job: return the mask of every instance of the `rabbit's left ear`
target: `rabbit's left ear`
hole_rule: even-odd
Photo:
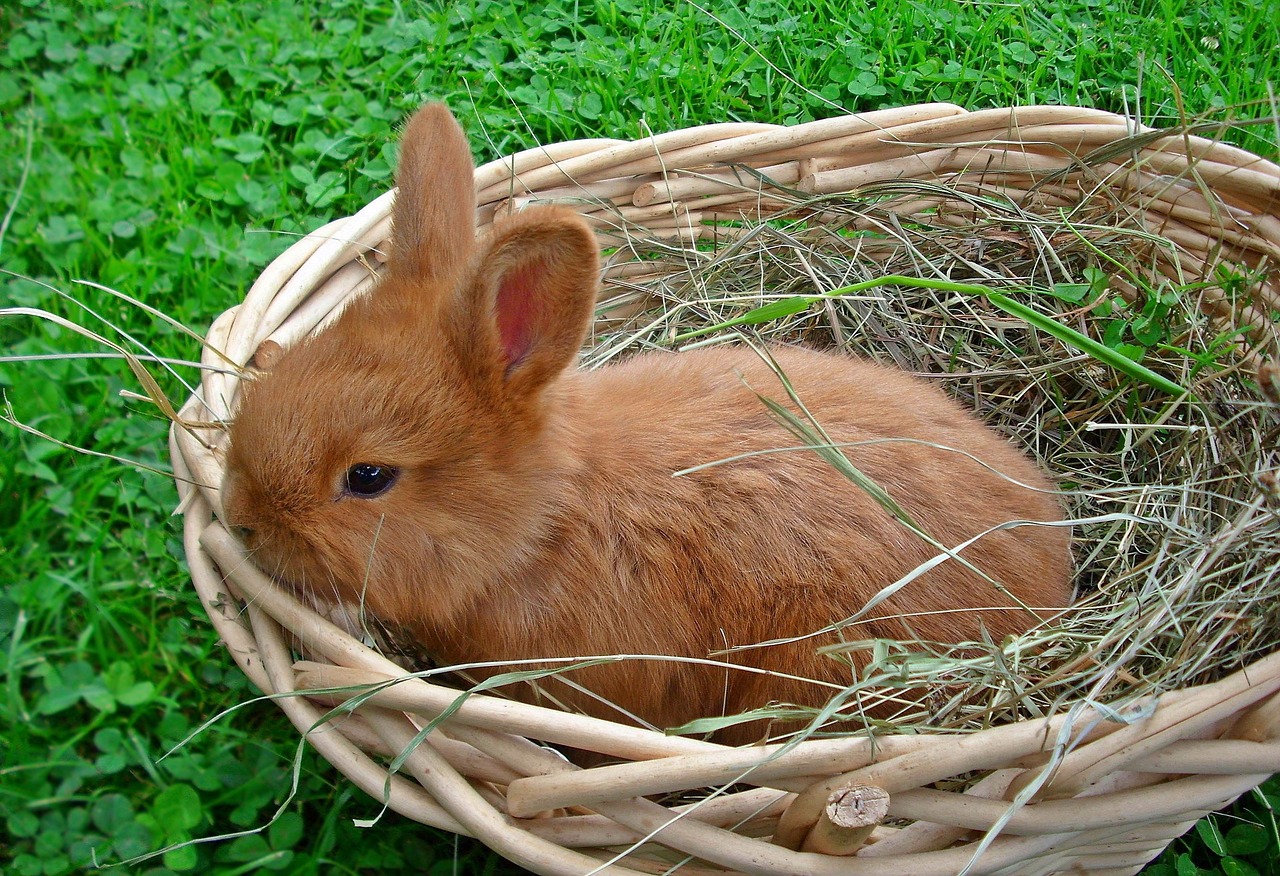
[[[424,106],[408,122],[401,140],[401,153],[396,176],[398,187],[393,209],[392,250],[388,268],[392,275],[410,283],[430,287],[456,280],[475,250],[475,220],[474,164],[468,142],[460,126],[445,105],[437,103]]]
[[[598,243],[584,221],[570,209],[534,208],[499,225],[481,246],[473,278],[460,289],[453,321],[461,357],[473,372],[501,382],[500,393],[515,402],[531,397],[575,361],[592,322],[599,281]]]

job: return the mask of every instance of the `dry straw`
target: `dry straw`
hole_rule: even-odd
[[[1077,521],[1080,604],[1016,641],[974,644],[962,651],[927,642],[852,642],[872,653],[858,696],[898,703],[897,714],[853,735],[824,734],[822,725],[845,707],[839,694],[805,732],[768,745],[739,749],[452,689],[416,675],[271,584],[217,520],[225,431],[237,394],[246,364],[302,337],[374,282],[389,229],[390,194],[299,241],[266,270],[244,301],[209,330],[209,369],[171,436],[193,582],[231,655],[334,766],[374,797],[420,822],[475,836],[514,861],[541,873],[977,874],[1134,873],[1193,822],[1280,770],[1280,561],[1277,371],[1269,370],[1280,346],[1280,167],[1185,130],[1156,132],[1105,112],[1056,106],[965,112],[951,105],[925,105],[782,128],[755,124],[708,125],[633,142],[599,140],[554,144],[490,163],[476,171],[481,223],[536,202],[571,203],[598,229],[608,269],[588,366],[693,334],[768,305],[780,317],[749,331],[772,340],[843,346],[934,378],[1037,453],[1062,482]],[[1072,329],[1137,353],[1159,381],[1136,380],[1072,345]],[[582,770],[538,742],[607,754],[610,764]],[[1015,298],[1067,332],[1045,333],[996,305]]]

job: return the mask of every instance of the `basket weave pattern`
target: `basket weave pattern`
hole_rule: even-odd
[[[218,425],[232,416],[243,368],[266,339],[287,348],[373,284],[389,232],[391,194],[301,240],[267,268],[242,304],[222,315],[210,329],[205,380],[182,412],[190,426],[173,429],[171,447],[185,514],[185,547],[196,589],[233,658],[256,685],[270,694],[321,754],[369,794],[417,821],[473,836],[525,867],[544,873],[653,873],[683,862],[684,872],[895,874],[971,874],[1134,873],[1197,820],[1280,770],[1280,652],[1214,684],[1168,693],[1130,724],[1109,720],[1084,703],[1053,716],[976,732],[834,739],[736,749],[475,694],[457,705],[458,692],[415,677],[282,591],[254,568],[218,519],[225,431]],[[1272,266],[1249,306],[1211,298],[1205,308],[1226,325],[1254,325],[1276,338],[1268,313],[1280,308],[1280,169],[1242,150],[1195,137],[1149,135],[1122,117],[1085,108],[1039,107],[971,112],[941,103],[838,118],[787,128],[754,124],[712,124],[637,141],[579,140],[535,149],[482,166],[475,175],[481,225],[535,200],[571,203],[594,225],[605,247],[642,235],[692,243],[717,220],[767,215],[780,204],[769,184],[816,193],[844,192],[885,180],[978,177],[1014,199],[1069,206],[1100,186],[1137,196],[1146,229],[1176,244],[1149,266],[1155,276],[1206,277],[1220,261],[1248,268]],[[843,827],[834,802],[869,790],[887,792],[889,825],[875,812],[866,828]],[[598,751],[621,763],[581,770],[531,740]],[[321,724],[322,715],[349,696],[326,690],[365,685],[373,691],[354,712]],[[427,722],[457,707],[389,776],[387,761],[411,746]],[[651,796],[723,788],[665,805]],[[905,217],[938,206],[922,198],[899,208]],[[941,789],[977,772],[985,776],[961,790]],[[297,663],[292,642],[305,642],[307,659]]]

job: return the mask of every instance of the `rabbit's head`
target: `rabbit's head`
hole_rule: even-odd
[[[223,494],[226,522],[239,533],[259,566],[304,592],[332,601],[359,602],[395,624],[430,614],[441,625],[476,599],[536,541],[555,500],[557,482],[570,464],[558,411],[566,402],[556,380],[575,360],[589,327],[598,284],[598,245],[584,221],[569,210],[537,207],[500,223],[478,242],[475,233],[474,168],[465,136],[446,108],[429,104],[414,116],[404,132],[389,258],[385,276],[370,293],[350,303],[333,325],[293,346],[266,375],[246,383],[231,429]]]

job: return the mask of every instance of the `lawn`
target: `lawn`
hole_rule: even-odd
[[[10,0],[0,12],[0,307],[42,308],[107,333],[127,332],[158,355],[189,361],[199,354],[193,339],[87,282],[132,295],[197,331],[240,298],[256,274],[297,235],[355,210],[390,186],[396,124],[426,98],[449,101],[483,161],[538,143],[597,136],[626,137],[724,120],[788,122],[933,100],[977,108],[1044,102],[1095,106],[1163,124],[1206,111],[1243,121],[1273,117],[1280,80],[1280,10],[1276,0],[991,2],[702,2],[631,0],[529,2],[513,17],[509,3],[313,2],[218,3]],[[167,477],[166,421],[147,405],[120,394],[137,383],[121,361],[96,356],[104,348],[45,321],[0,319],[0,355],[26,359],[0,362],[0,387],[18,419],[93,457],[0,425],[0,820],[0,871],[53,875],[123,860],[187,840],[248,832],[238,838],[185,846],[129,868],[128,872],[433,873],[513,871],[481,847],[389,815],[367,830],[352,820],[378,818],[380,808],[308,752],[294,771],[298,735],[273,705],[261,702],[219,645],[184,575],[173,484]],[[1232,814],[1207,821],[1148,869],[1150,873],[1276,873],[1280,847],[1272,805],[1280,805],[1280,785],[1274,780]],[[1277,124],[1237,126],[1230,140],[1275,160]],[[180,367],[162,385],[175,400],[194,371]]]

